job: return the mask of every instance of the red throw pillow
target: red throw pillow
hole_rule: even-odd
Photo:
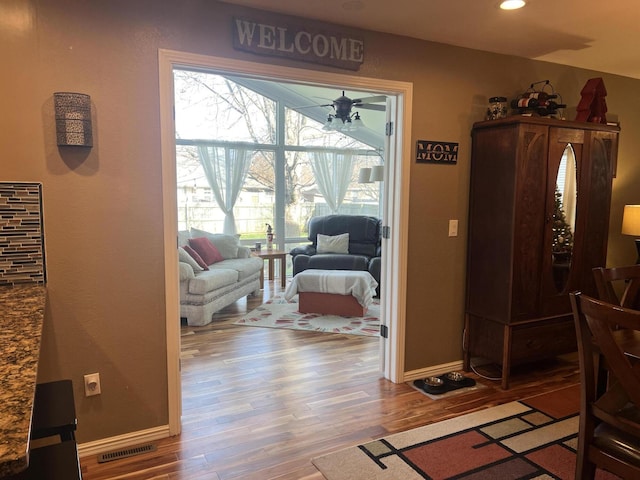
[[[207,265],[211,265],[224,259],[219,250],[215,246],[208,238],[204,237],[195,238],[189,239],[189,245],[197,252]]]
[[[186,245],[182,248],[205,270],[209,270],[207,264],[200,256],[191,246],[187,245]]]

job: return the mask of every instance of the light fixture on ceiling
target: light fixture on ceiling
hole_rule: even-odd
[[[504,10],[512,10],[519,9],[525,6],[526,2],[523,0],[505,0],[500,4],[500,8]]]
[[[353,105],[362,106],[362,100],[353,100],[345,96],[344,91],[343,91],[341,96],[335,99],[331,104],[326,104],[334,109],[334,113],[328,115],[327,119],[323,127],[324,130],[329,131],[354,131],[364,127],[364,123],[362,120],[358,111],[352,112]]]
[[[340,112],[337,108],[335,114],[329,114],[323,128],[326,131],[339,131],[343,132],[354,131],[364,127],[364,123],[361,118],[359,112]]]
[[[314,105],[321,107],[331,107],[334,111],[329,114],[323,128],[326,131],[340,131],[345,132],[357,130],[365,126],[359,112],[353,108],[381,111],[386,111],[386,105],[377,105],[377,103],[386,103],[386,96],[382,95],[359,98],[352,99],[346,96],[343,90],[342,95],[334,100],[330,103],[321,105]],[[300,108],[306,108],[311,106],[299,107]]]

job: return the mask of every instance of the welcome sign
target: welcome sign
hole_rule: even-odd
[[[249,52],[260,55],[275,56],[337,67],[343,69],[358,70],[364,59],[364,39],[345,32],[308,25],[303,26],[290,23],[273,22],[269,23],[244,17],[234,17],[232,21],[233,45],[235,49]]]

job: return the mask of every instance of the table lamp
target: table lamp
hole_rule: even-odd
[[[623,216],[621,233],[627,235],[631,235],[635,237],[636,248],[638,253],[638,257],[636,263],[640,265],[640,237],[640,213],[640,205],[625,205],[623,213]]]

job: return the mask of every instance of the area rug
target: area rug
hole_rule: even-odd
[[[387,480],[454,479],[476,480],[487,479],[574,479],[578,424],[578,387],[570,387],[559,391],[493,407],[390,436],[313,459],[313,463],[328,480]],[[617,479],[614,475],[598,470],[597,479]]]
[[[249,313],[234,324],[260,327],[279,328],[343,334],[349,334],[369,336],[378,336],[380,327],[379,313],[380,311],[379,300],[375,298],[373,304],[368,307],[367,314],[363,317],[353,317],[334,315],[326,315],[311,313],[299,313],[298,308],[298,298],[297,294],[290,302],[286,300],[283,295],[278,295]]]

